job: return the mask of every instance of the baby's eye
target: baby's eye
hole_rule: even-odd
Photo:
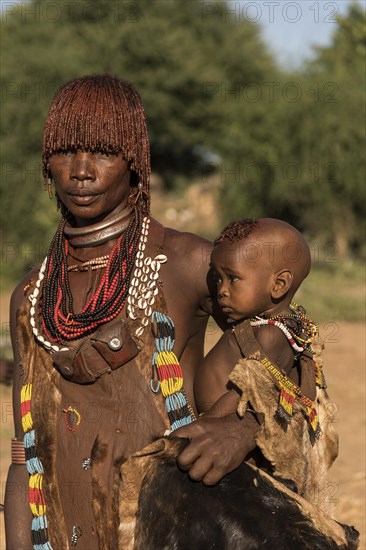
[[[237,276],[233,275],[229,275],[229,281],[231,282],[235,282],[239,280],[239,278]]]
[[[213,282],[217,284],[221,283],[222,281],[221,277],[216,273],[214,272],[212,275]]]

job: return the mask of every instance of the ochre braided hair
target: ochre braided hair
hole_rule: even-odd
[[[122,153],[123,157],[129,164],[131,172],[131,189],[130,200],[136,202],[143,213],[150,213],[150,152],[145,115],[140,96],[132,84],[110,75],[88,75],[68,82],[59,89],[49,111],[45,124],[42,155],[44,180],[46,187],[50,178],[49,159],[54,152],[84,150],[96,152]]]
[[[215,240],[214,243],[215,246],[222,242],[224,239],[228,239],[231,243],[239,241],[248,237],[255,229],[258,225],[258,220],[250,219],[243,219],[236,221],[232,222],[226,226]]]

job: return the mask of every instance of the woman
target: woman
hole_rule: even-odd
[[[176,434],[194,439],[180,456],[180,463],[194,479],[201,479],[208,484],[216,483],[225,473],[237,467],[254,444],[251,417],[240,420],[234,413],[223,421],[212,417],[190,425],[196,413],[193,391],[194,376],[203,354],[204,331],[212,306],[207,280],[210,244],[197,236],[165,228],[149,216],[150,196],[150,153],[144,113],[140,98],[132,85],[107,75],[82,77],[67,84],[58,92],[46,120],[43,145],[43,171],[49,194],[55,191],[62,218],[43,264],[27,276],[14,292],[11,304],[12,339],[17,362],[14,379],[14,414],[16,438],[12,441],[13,463],[9,471],[6,500],[7,548],[30,548],[31,542],[38,548],[65,548],[77,544],[79,548],[112,548],[116,546],[119,519],[120,463],[129,456],[169,430],[181,429]],[[29,482],[29,505],[15,486],[26,490]],[[232,400],[239,397],[232,391]]]

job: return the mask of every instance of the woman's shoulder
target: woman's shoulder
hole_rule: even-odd
[[[29,287],[36,278],[39,271],[39,265],[27,273],[20,282],[15,288],[11,296],[10,305],[10,320],[13,319],[25,298],[27,291]]]
[[[211,301],[210,292],[207,281],[207,274],[209,270],[212,245],[209,241],[199,236],[192,233],[179,231],[171,228],[160,226],[162,233],[162,244],[161,253],[166,255],[168,260],[162,272],[166,280],[171,282],[171,288],[179,289],[187,298],[190,304],[195,304],[204,315],[211,312],[212,308]],[[151,229],[155,225],[151,223]]]
[[[162,228],[163,234],[164,248],[168,252],[182,258],[193,258],[198,256],[200,260],[204,259],[209,261],[212,248],[212,243],[208,240],[196,234],[189,232],[183,232],[173,228],[163,226],[154,220],[153,223],[158,224]]]

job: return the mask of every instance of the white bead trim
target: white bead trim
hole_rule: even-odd
[[[148,236],[150,218],[144,217],[142,224],[142,230],[138,245],[138,251],[136,257],[134,275],[129,287],[129,293],[127,299],[127,310],[129,318],[133,320],[140,320],[141,325],[135,331],[136,336],[141,337],[152,313],[152,306],[155,301],[155,297],[158,293],[157,282],[161,265],[167,261],[167,257],[163,254],[157,255],[153,260],[149,257],[144,258],[144,253]],[[68,351],[68,347],[61,347],[55,344],[48,342],[39,332],[36,326],[35,319],[35,315],[37,300],[41,283],[44,278],[44,274],[47,262],[47,255],[39,271],[34,292],[28,297],[31,302],[30,315],[30,322],[34,336],[49,352]],[[142,312],[142,318],[138,315]],[[136,313],[136,309],[141,311]]]
[[[127,309],[129,318],[133,320],[139,319],[141,324],[135,332],[136,336],[141,337],[145,328],[149,323],[149,319],[152,313],[152,306],[155,302],[155,297],[158,293],[157,282],[161,265],[167,261],[167,257],[163,254],[159,254],[153,259],[150,257],[144,257],[144,252],[147,242],[150,219],[146,217],[143,219],[142,230],[143,238],[139,244],[134,273],[129,289],[129,293],[127,301]]]
[[[304,347],[298,345],[295,341],[292,335],[286,326],[282,323],[276,320],[270,324],[268,319],[262,319],[261,317],[257,316],[256,317],[257,321],[251,321],[251,326],[253,327],[257,327],[271,324],[275,326],[281,330],[289,341],[293,349],[297,352],[302,352],[304,351]]]
[[[30,302],[31,300],[30,317],[30,322],[34,336],[48,351],[52,352],[65,351],[70,349],[67,347],[60,347],[47,341],[42,335],[40,335],[35,323],[35,311],[37,302],[37,298],[39,294],[39,290],[41,282],[44,278],[44,273],[46,268],[47,260],[47,255],[41,266],[35,288],[33,292],[29,297]]]

